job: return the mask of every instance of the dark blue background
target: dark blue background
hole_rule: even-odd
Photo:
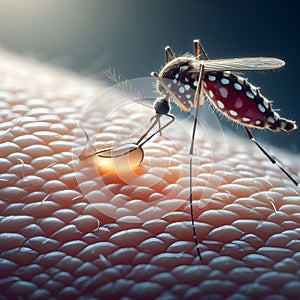
[[[299,85],[300,21],[297,1],[259,1],[255,0],[249,1],[218,0],[210,1],[190,1],[168,0],[163,1],[119,0],[96,1],[62,0],[26,0],[22,1],[13,0],[0,2],[0,43],[4,48],[51,63],[72,69],[87,75],[102,78],[102,71],[109,67],[114,67],[116,71],[128,79],[149,76],[151,71],[158,71],[164,63],[164,47],[169,44],[178,55],[192,50],[192,40],[200,37],[210,58],[222,58],[256,56],[274,56],[285,60],[287,65],[281,72],[251,73],[245,75],[256,85],[261,87],[264,95],[274,102],[274,107],[281,109],[282,116],[296,120],[300,126],[299,107]],[[260,138],[296,152],[300,150],[299,130],[290,134],[282,133],[257,133]],[[234,132],[237,126],[233,126]]]

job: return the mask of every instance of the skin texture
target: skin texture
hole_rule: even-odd
[[[84,144],[74,137],[78,119],[82,116],[83,107],[103,89],[103,85],[32,62],[27,62],[6,53],[0,53],[0,88],[1,171],[0,180],[0,289],[1,299],[72,299],[85,297],[103,299],[206,299],[298,299],[300,287],[300,201],[299,190],[262,156],[249,141],[245,142],[235,137],[226,137],[226,155],[224,155],[224,141],[215,133],[209,144],[203,136],[195,142],[198,158],[194,160],[194,205],[197,232],[203,261],[199,261],[194,247],[188,202],[189,173],[187,156],[177,156],[178,150],[185,151],[189,138],[183,130],[171,128],[161,137],[145,146],[146,156],[142,166],[136,170],[137,176],[127,179],[112,176],[101,177],[95,188],[96,179],[90,162],[80,162],[77,155]],[[281,152],[279,158],[293,165],[295,171],[300,171],[299,158]],[[106,108],[114,103],[108,103],[96,113],[97,119],[88,118],[88,126],[104,121]],[[121,132],[125,125],[120,121],[118,127],[109,126],[113,135],[115,131]],[[87,192],[96,191],[93,201],[101,204],[100,208],[90,202],[91,196]],[[151,201],[161,208],[144,213],[151,205]],[[162,197],[167,202],[154,202]]]

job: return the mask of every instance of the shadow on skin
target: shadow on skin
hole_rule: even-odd
[[[297,299],[300,288],[300,219],[299,190],[260,154],[250,142],[245,143],[228,136],[227,157],[220,155],[217,144],[213,145],[215,161],[211,162],[210,148],[201,140],[196,142],[202,154],[194,168],[197,175],[194,192],[196,227],[203,261],[199,261],[193,240],[189,209],[186,201],[188,193],[188,159],[178,160],[174,149],[165,154],[174,164],[171,169],[161,168],[160,179],[154,185],[149,184],[155,175],[155,163],[149,176],[145,176],[149,162],[163,162],[154,144],[149,146],[145,166],[141,167],[142,179],[135,178],[135,187],[108,179],[100,190],[103,196],[118,195],[113,202],[116,208],[124,199],[126,206],[115,215],[117,221],[90,203],[77,184],[89,186],[93,183],[86,178],[80,168],[74,172],[74,166],[78,165],[78,158],[72,154],[76,124],[84,106],[105,87],[100,84],[30,62],[25,62],[6,53],[1,53],[0,78],[0,128],[1,132],[0,157],[1,172],[0,179],[0,249],[0,295],[12,299],[20,297],[34,299],[70,299],[86,295],[102,299],[116,299],[124,296],[130,299],[203,299],[207,296],[223,299]],[[140,224],[133,218],[141,204],[157,198],[157,194],[169,197],[168,207],[178,206],[175,210],[153,210]],[[188,137],[174,132],[182,146],[188,143]],[[155,142],[163,148],[165,141],[161,138]],[[290,158],[290,154],[281,154],[281,160]],[[99,114],[99,122],[106,116]],[[299,157],[289,161],[296,162]]]

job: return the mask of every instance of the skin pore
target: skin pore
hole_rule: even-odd
[[[188,157],[177,156],[177,150],[189,143],[189,137],[181,130],[169,129],[170,140],[159,137],[145,148],[146,156],[138,175],[127,182],[111,177],[102,177],[103,186],[94,185],[73,151],[75,130],[84,107],[106,87],[102,84],[15,57],[2,52],[0,56],[0,170],[0,291],[1,299],[23,299],[73,299],[82,296],[104,299],[193,299],[297,299],[300,288],[300,191],[250,143],[235,137],[225,137],[228,141],[224,157],[223,139],[216,135],[209,145],[204,138],[197,139],[195,144],[201,155],[195,160],[194,197],[196,228],[203,261],[199,261],[193,240],[188,201],[189,174]],[[299,158],[281,153],[280,160],[294,163],[293,170],[300,173]],[[165,202],[157,204],[160,209],[141,214],[146,204],[148,209],[162,194]],[[103,113],[99,112],[96,120],[90,119],[90,124],[102,122],[106,116],[104,106]],[[125,127],[120,121],[105,137]],[[105,212],[113,208],[118,212],[113,215]],[[94,202],[102,204],[101,209],[91,202],[92,194]]]

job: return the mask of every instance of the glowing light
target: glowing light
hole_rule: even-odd
[[[114,148],[104,149],[100,151],[95,154],[95,159],[97,168],[100,173],[111,172],[118,174],[120,173],[129,172],[133,170],[138,166],[139,166],[142,161],[144,157],[144,153],[142,148],[135,144],[127,144]]]

